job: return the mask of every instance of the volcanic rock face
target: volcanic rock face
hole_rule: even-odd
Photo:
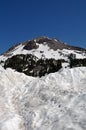
[[[39,48],[38,47],[34,41],[31,41],[27,42],[23,49],[30,50],[35,49]]]

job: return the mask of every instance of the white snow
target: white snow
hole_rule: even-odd
[[[8,56],[1,55],[0,57],[0,61],[3,60],[4,61],[8,58],[14,56],[12,55],[21,54],[31,54],[35,56],[40,59],[40,58],[44,57],[42,58],[49,58],[47,59],[53,58],[57,60],[60,59],[65,59],[67,62],[68,58],[68,55],[72,53],[75,54],[76,54],[76,58],[86,58],[86,53],[74,50],[70,50],[66,49],[60,50],[59,49],[55,51],[55,50],[49,48],[49,47],[46,43],[42,44],[35,43],[39,46],[37,49],[27,50],[23,49],[24,45],[21,44],[16,47],[11,51],[7,53]]]
[[[8,120],[4,122],[2,126],[1,125],[1,130],[25,130],[24,123],[21,119],[22,118],[17,116],[19,115],[15,115],[15,116]]]
[[[62,52],[67,55],[72,53],[75,54],[77,59],[81,59],[86,58],[86,53],[84,51],[83,53],[79,51],[75,50],[73,50],[63,49]]]
[[[58,72],[50,74],[41,78],[35,78],[24,75],[26,74],[16,72],[13,70],[9,68],[5,70],[1,67],[0,68],[0,130],[86,130],[86,78],[86,67],[75,68],[71,69],[63,69]]]

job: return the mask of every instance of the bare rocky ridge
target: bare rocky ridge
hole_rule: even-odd
[[[66,44],[65,43],[60,41],[61,40],[51,39],[50,39],[46,37],[40,37],[38,38],[34,40],[34,39],[30,41],[26,42],[23,43],[24,46],[25,44],[24,49],[30,50],[31,49],[37,49],[38,47],[36,44],[36,43],[41,44],[47,44],[50,48],[51,49],[55,50],[60,49],[60,50],[64,49],[75,50],[82,51],[86,51],[86,49],[78,47],[76,47]]]

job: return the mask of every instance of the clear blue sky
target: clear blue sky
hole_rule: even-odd
[[[27,40],[40,36],[47,36],[51,38],[57,38],[60,40],[76,46],[86,47],[86,0],[0,0],[0,53],[1,53],[7,50],[8,48],[17,43]]]

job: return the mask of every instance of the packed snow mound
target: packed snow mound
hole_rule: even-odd
[[[86,112],[86,67],[75,68],[71,69],[64,69],[58,72],[50,74],[41,78],[35,78],[24,75],[26,74],[16,72],[10,68],[2,71],[1,66],[0,68],[0,130],[86,130],[86,116],[85,118]]]

